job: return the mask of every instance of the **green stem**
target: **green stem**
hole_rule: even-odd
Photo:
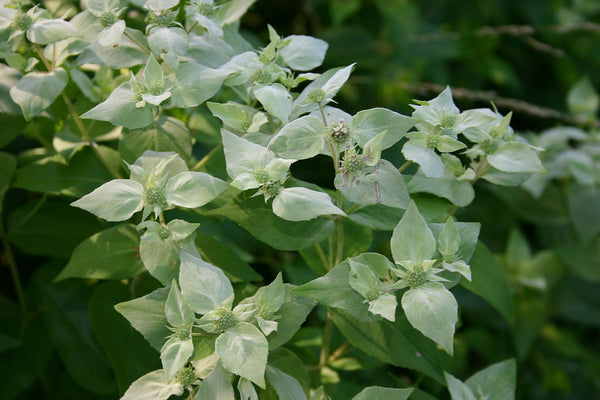
[[[36,214],[45,202],[48,197],[48,193],[45,193],[36,204],[18,223],[11,229],[11,233],[15,233],[16,232],[30,219]]]
[[[335,266],[339,265],[342,261],[343,255],[344,239],[343,224],[343,219],[339,217],[336,221],[337,233],[336,256],[334,266]]]
[[[189,33],[197,26],[198,22],[198,21],[195,21],[190,28],[189,27],[186,31],[186,33],[190,34]]]
[[[148,55],[151,55],[152,53],[151,51],[138,41],[129,34],[126,32],[122,33],[129,39],[133,42]]]
[[[459,207],[455,205],[454,205],[451,210],[450,210],[448,215],[446,219],[446,221],[447,223],[450,219],[458,209]]]
[[[322,345],[321,349],[319,365],[319,369],[322,369],[327,363],[329,356],[333,324],[328,312],[324,328],[323,327]]]
[[[64,101],[74,121],[81,133],[88,143],[92,151],[98,159],[112,176],[117,179],[122,178],[120,174],[112,168],[99,152],[95,143],[81,120],[72,103],[64,91],[61,94]],[[50,73],[53,69],[52,65],[48,61],[43,53],[43,51],[39,45],[35,44],[34,45],[43,63]]]
[[[412,161],[408,160],[402,165],[402,166],[398,168],[398,171],[401,172],[405,170],[406,168],[412,164]]]
[[[473,184],[483,176],[489,167],[490,166],[488,162],[487,161],[487,156],[483,156],[480,161],[476,169],[475,173],[475,177],[471,180],[471,184]]]
[[[202,168],[210,159],[216,152],[220,150],[223,146],[222,142],[216,146],[208,153],[197,163],[192,167],[191,171],[196,171]]]
[[[320,259],[323,264],[326,271],[329,271],[331,268],[326,256],[320,243],[316,243],[315,246],[316,249]]]
[[[356,204],[347,211],[346,212],[347,215],[349,215],[356,211],[357,210],[363,206],[359,204]]]
[[[22,319],[23,324],[22,327],[23,329],[27,311],[27,303],[24,291],[15,258],[10,244],[6,238],[6,233],[4,227],[2,223],[0,223],[0,235],[4,251],[11,273],[13,283],[21,309]]]

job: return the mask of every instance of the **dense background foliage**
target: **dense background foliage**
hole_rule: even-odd
[[[521,133],[532,133],[531,142],[547,149],[541,160],[554,163],[567,149],[596,156],[596,167],[557,163],[558,173],[536,196],[521,188],[501,188],[478,181],[476,203],[456,213],[458,220],[483,222],[480,238],[495,252],[513,289],[514,324],[510,324],[488,304],[464,290],[454,290],[461,306],[454,358],[444,367],[462,379],[489,365],[515,356],[518,361],[517,399],[582,399],[600,391],[600,353],[598,331],[600,324],[600,184],[597,111],[599,101],[592,88],[600,85],[600,4],[593,0],[462,1],[338,0],[258,1],[242,20],[242,32],[257,47],[267,42],[266,24],[271,24],[282,35],[307,34],[326,40],[330,45],[322,70],[356,62],[358,66],[336,100],[348,113],[380,105],[407,115],[411,98],[429,99],[450,84],[459,108],[487,107],[492,100],[501,112],[514,111],[512,126]],[[148,293],[157,283],[143,275],[129,287],[118,282],[71,279],[53,282],[80,241],[109,226],[81,210],[72,208],[59,196],[12,187],[6,192],[1,212],[0,234],[2,238],[0,320],[0,399],[115,399],[139,376],[160,366],[156,354],[112,307],[116,303]],[[449,396],[440,384],[416,372],[388,366],[352,348],[339,357],[328,375],[310,377],[323,382],[333,399],[349,399],[365,385],[410,386],[416,385],[441,399]],[[283,270],[285,281],[300,285],[316,277],[297,253],[276,251],[262,244],[232,222],[206,223],[202,229],[219,233],[218,239],[235,249],[239,261],[250,265],[269,283]],[[55,128],[51,119],[39,118],[27,124],[15,112],[8,93],[11,78],[4,76],[0,86],[1,123],[0,144],[3,152],[19,155],[20,166],[35,158],[38,147],[50,147]],[[318,363],[323,309],[317,308],[290,344],[310,366]],[[193,156],[199,160],[216,144],[219,122],[203,109],[194,115],[193,132],[197,141]],[[334,172],[328,159],[294,164],[293,176],[325,186],[331,185]],[[583,140],[576,134],[562,144],[540,139],[543,130],[572,126],[589,135]],[[370,249],[388,254],[389,233],[375,233]],[[81,159],[81,168],[96,170],[98,181],[111,179],[100,166]],[[332,349],[344,348],[344,339],[334,327]],[[67,7],[72,2],[48,1],[46,7]],[[8,265],[18,265],[19,281],[12,275]],[[222,155],[213,159],[215,172],[223,163]],[[108,358],[107,353],[127,358],[127,363]],[[0,171],[0,194],[8,186]],[[142,25],[135,15],[130,15],[130,26]],[[57,107],[54,112],[66,120],[67,111]],[[386,157],[392,161],[399,150],[389,149]],[[76,105],[81,113],[90,107],[83,101]],[[126,365],[114,372],[112,365]]]

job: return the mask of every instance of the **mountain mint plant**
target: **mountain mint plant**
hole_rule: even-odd
[[[514,395],[515,366],[513,360],[490,367],[463,383],[445,371],[443,359],[454,353],[460,306],[451,289],[458,284],[488,300],[487,285],[493,285],[485,259],[488,250],[478,240],[480,224],[456,220],[455,211],[470,204],[475,196],[474,184],[481,179],[507,186],[522,184],[537,195],[545,184],[538,152],[552,142],[549,133],[529,142],[510,127],[511,114],[503,116],[493,109],[458,110],[449,87],[432,100],[416,101],[410,117],[384,108],[370,108],[351,115],[344,111],[341,91],[350,78],[355,65],[310,73],[322,65],[328,45],[323,40],[303,35],[281,36],[269,26],[269,44],[257,50],[238,32],[239,20],[254,0],[153,0],[132,2],[146,15],[137,18],[126,3],[115,0],[92,0],[69,20],[56,18],[46,9],[20,1],[2,1],[0,28],[9,41],[1,53],[17,82],[9,95],[28,121],[52,119],[64,111],[71,117],[63,124],[53,124],[57,136],[41,153],[23,158],[23,163],[57,171],[73,186],[63,190],[17,179],[19,185],[76,199],[71,204],[103,220],[120,223],[81,243],[80,249],[97,246],[110,254],[127,242],[136,264],[81,262],[75,253],[60,279],[67,277],[126,279],[132,290],[149,273],[155,286],[144,295],[115,305],[115,309],[151,344],[162,367],[128,382],[121,400],[185,398],[198,399],[328,399],[325,385],[336,382],[335,361],[350,347],[382,361],[420,374],[448,387],[453,399],[489,398],[482,374],[510,384]],[[298,252],[296,267],[308,273],[289,272],[283,264],[275,279],[261,276],[246,261],[254,257],[226,234],[231,229],[240,229],[274,249]],[[329,157],[334,178],[325,188],[295,178],[292,166],[297,161],[309,162],[318,156]],[[372,386],[359,392],[353,400],[409,398],[414,390]],[[569,165],[575,178],[587,182],[579,162],[565,152],[550,157],[551,173],[558,174],[556,165]],[[325,322],[317,328],[319,355],[301,345],[306,319]],[[391,231],[390,251],[368,252],[373,231]],[[213,134],[197,120],[209,120],[220,128]],[[332,335],[338,335],[340,348],[331,353]],[[90,164],[102,171],[88,178]],[[397,166],[387,158],[406,161]]]

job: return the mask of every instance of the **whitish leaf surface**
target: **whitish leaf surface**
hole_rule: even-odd
[[[436,245],[434,237],[426,222],[413,201],[411,201],[405,213],[393,232],[390,244],[393,257],[396,262],[407,261],[422,261],[430,258],[435,254]]]
[[[324,146],[324,135],[325,129],[322,121],[313,116],[304,116],[293,121],[283,127],[271,141],[268,148],[284,158],[291,159],[305,159],[313,157],[321,152]]]
[[[254,89],[254,94],[258,100],[263,106],[266,111],[280,120],[285,124],[287,124],[292,110],[292,96],[284,86],[278,83],[270,85],[263,85]]]
[[[169,205],[175,205],[187,208],[195,208],[206,204],[214,199],[221,193],[229,187],[227,183],[206,173],[193,171],[186,171],[178,174],[168,181],[166,187],[166,200]]]
[[[345,213],[333,204],[330,197],[325,193],[314,191],[306,188],[298,187],[292,188],[283,188],[273,201],[273,212],[281,218],[291,221],[304,221],[312,219],[322,215],[345,215]]]
[[[500,171],[512,173],[545,173],[546,171],[536,154],[527,144],[518,142],[510,142],[502,145],[495,153],[488,155],[488,160],[491,165]]]
[[[156,370],[145,375],[132,383],[121,399],[122,400],[167,400],[170,396],[175,395],[177,396],[183,394],[184,388],[181,384],[174,382],[170,383],[167,378],[164,370]]]
[[[141,210],[144,202],[144,190],[142,185],[138,182],[127,179],[115,179],[104,184],[70,205],[81,208],[94,214],[95,215],[108,221],[121,221],[129,219],[134,213]]]
[[[53,103],[63,90],[68,82],[68,76],[66,71],[61,68],[57,68],[50,72],[31,72],[19,80],[17,84],[10,89],[10,95],[13,101],[20,106],[26,120],[29,120],[39,114]]]
[[[292,35],[285,38],[285,41],[289,40],[289,43],[285,47],[281,49],[279,53],[287,65],[291,68],[298,71],[309,71],[321,65],[324,59],[328,46],[328,44],[323,40],[308,36],[302,35]]]

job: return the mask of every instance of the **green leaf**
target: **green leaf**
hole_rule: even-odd
[[[168,204],[189,208],[194,208],[202,206],[213,200],[221,193],[229,187],[227,183],[206,173],[193,171],[186,171],[178,174],[168,180],[165,190],[167,194],[166,199]]]
[[[300,383],[293,377],[276,368],[267,365],[266,372],[266,377],[277,393],[280,399],[293,400],[306,400],[306,396]]]
[[[351,287],[365,298],[367,298],[369,292],[377,288],[378,278],[369,266],[350,259],[348,261],[351,271],[349,279],[349,285]]]
[[[144,202],[144,188],[140,183],[129,179],[115,179],[104,184],[75,202],[71,203],[71,205],[88,211],[99,217],[109,221],[121,221],[129,219],[135,213],[142,209]]]
[[[270,161],[274,156],[267,148],[251,142],[223,129],[221,132],[224,150],[227,166],[227,171],[230,177],[234,179],[239,175],[245,172],[251,173]]]
[[[410,198],[403,178],[401,174],[391,163],[386,160],[380,160],[374,168],[365,170],[368,171],[364,176],[358,176],[349,178],[338,174],[335,179],[335,185],[341,191],[345,198],[360,205],[366,205],[379,204],[390,207],[402,208],[406,208]]]
[[[335,225],[333,221],[323,218],[302,222],[287,221],[274,215],[270,207],[266,206],[264,200],[257,197],[246,200],[242,200],[238,197],[223,207],[206,212],[207,215],[219,215],[232,220],[250,232],[253,236],[276,249],[281,250],[297,250],[305,248],[326,239],[335,229]]]
[[[32,191],[75,197],[81,197],[113,178],[87,145],[72,156],[67,165],[61,155],[56,155],[42,158],[16,169],[13,186]],[[98,151],[111,167],[115,170],[119,170],[120,160],[118,152],[111,148],[104,146],[97,146]]]
[[[84,211],[69,206],[63,202],[53,199],[49,199],[39,205],[43,200],[39,199],[22,205],[7,216],[7,239],[21,250],[27,254],[50,256],[63,259],[68,259],[75,248],[83,240],[106,227],[95,217]],[[40,207],[31,218],[27,217],[36,207]],[[57,221],[62,222],[57,225]]]
[[[505,361],[492,365],[478,372],[469,378],[465,383],[479,398],[484,398],[487,400],[514,400],[515,398],[517,371],[515,359],[510,359]]]
[[[196,312],[200,314],[205,314],[208,312],[221,307],[228,298],[233,295],[233,289],[229,280],[225,275],[222,270],[209,264],[201,259],[193,256],[183,251],[181,255],[180,273],[179,280],[181,287],[182,293],[187,304]]]
[[[0,170],[4,171],[0,176],[0,213],[2,213],[4,196],[9,187],[9,185],[16,168],[17,162],[16,158],[12,155],[4,152],[0,152]]]
[[[123,393],[137,377],[159,367],[161,363],[157,361],[156,353],[133,327],[114,309],[114,305],[131,297],[129,287],[119,282],[104,282],[95,287],[89,305],[91,322],[95,333],[106,352],[112,365],[120,392]]]
[[[545,173],[547,172],[535,152],[527,144],[518,142],[509,142],[500,146],[498,150],[492,154],[489,154],[487,159],[490,165],[501,171],[511,173]]]
[[[159,152],[165,152],[172,151],[176,152],[186,161],[190,161],[192,150],[192,138],[188,129],[184,123],[177,119],[168,116],[164,116],[155,122],[147,129],[132,130],[124,129],[119,141],[119,152],[122,159],[128,163],[133,163],[138,158],[147,150],[151,150]]]
[[[452,400],[477,400],[472,390],[465,384],[450,374],[446,372],[444,372],[449,391],[451,395]]]
[[[452,355],[453,351],[453,340],[457,318],[457,314],[458,306],[454,297],[451,292],[438,282],[429,282],[420,286],[412,288],[405,292],[401,299],[402,306],[411,325],[443,347],[445,351]]]
[[[314,116],[309,115],[297,119],[284,126],[271,140],[269,144],[269,149],[275,152],[281,157],[289,159],[304,159],[311,158],[318,154],[322,151],[325,144],[324,135],[325,129],[322,121]]]
[[[232,71],[208,68],[202,65],[191,62],[186,63],[182,63],[175,73],[175,83],[171,90],[171,99],[174,106],[182,108],[196,107],[213,97],[221,87],[225,79],[232,74]]]
[[[277,313],[279,315],[277,331],[271,333],[268,337],[269,348],[271,351],[278,348],[289,341],[292,337],[300,328],[303,323],[316,304],[313,300],[297,296],[292,291],[293,286],[288,284],[284,284],[285,294],[285,299],[283,304],[279,309]]]
[[[266,339],[259,329],[248,323],[244,322],[240,322],[233,328],[225,332],[218,337],[216,341],[215,346],[217,352],[225,369],[235,374],[250,380],[262,388],[265,388],[265,382],[264,377],[269,347]]]
[[[132,384],[120,400],[166,400],[173,395],[177,396],[182,395],[184,391],[184,387],[180,384],[176,382],[169,382],[164,370],[160,369],[149,373],[141,377],[134,382]]]
[[[218,237],[201,232],[196,232],[196,237],[195,242],[199,252],[204,260],[222,269],[232,282],[243,282],[258,281],[262,280],[262,276],[255,271],[248,263],[241,258],[226,245]]]
[[[405,261],[413,261],[417,262],[433,258],[436,247],[434,236],[413,201],[411,201],[405,213],[393,232],[390,244],[393,257],[396,262]]]
[[[152,27],[148,36],[148,45],[154,54],[159,54],[163,53],[178,55],[184,55],[187,53],[189,46],[189,39],[185,30],[178,27]]]
[[[162,288],[154,291],[148,295],[115,305],[115,309],[126,318],[135,329],[141,333],[144,337],[155,349],[159,351],[166,341],[168,336],[173,333],[167,328],[168,324],[165,314],[165,306],[168,295],[168,288]]]
[[[567,95],[567,104],[571,113],[591,117],[596,114],[600,105],[600,98],[595,90],[589,77],[583,77],[570,89]]]
[[[56,278],[57,281],[73,277],[90,279],[128,279],[136,276],[145,270],[138,253],[139,237],[134,227],[128,224],[121,224],[98,233],[83,241],[73,252],[67,265]]]
[[[341,215],[345,216],[345,213],[333,204],[328,194],[311,190],[303,187],[295,187],[291,188],[283,188],[275,198],[272,205],[274,213],[278,216],[289,221],[307,221],[322,215]]]
[[[453,255],[457,253],[459,249],[461,239],[456,224],[453,219],[449,219],[443,226],[439,234],[437,239],[438,243],[438,249],[442,256],[449,256]]]
[[[198,387],[198,390],[194,398],[196,400],[202,400],[206,399],[217,400],[230,400],[235,398],[233,388],[229,380],[229,375],[223,368],[219,362],[210,373],[201,383]]]
[[[461,279],[460,284],[468,290],[480,296],[497,309],[504,318],[510,322],[513,322],[513,304],[511,291],[504,272],[496,260],[494,256],[483,243],[479,242],[471,259],[470,263],[472,274],[472,281]]]
[[[568,206],[572,223],[579,237],[585,242],[593,241],[600,231],[600,213],[597,212],[600,206],[600,191],[594,187],[584,187],[572,185],[569,189],[568,198]]]
[[[33,23],[26,33],[27,39],[33,43],[45,45],[57,42],[66,39],[81,36],[77,28],[67,21],[59,19],[39,19]]]
[[[21,78],[17,84],[10,89],[10,95],[14,102],[20,106],[26,120],[29,120],[38,115],[53,103],[62,92],[68,82],[68,73],[62,68],[57,68],[50,72],[31,72]]]
[[[374,387],[368,387],[364,389],[358,394],[351,400],[406,400],[412,393],[414,389],[410,388],[406,389],[389,388],[373,386]]]
[[[401,367],[415,369],[426,374],[439,382],[444,383],[443,370],[440,364],[440,354],[433,342],[425,338],[407,322],[399,312],[394,323],[386,320],[374,321],[360,321],[349,314],[335,309],[329,309],[330,314],[335,325],[350,342],[354,346],[367,354],[376,358],[386,363]]]
[[[155,115],[156,107],[151,105],[147,105],[143,107],[135,107],[139,100],[130,88],[128,83],[123,83],[115,89],[107,99],[81,115],[81,119],[91,119],[110,122],[114,125],[121,126],[131,129],[137,129],[146,127],[154,121]]]
[[[356,318],[366,321],[370,321],[380,319],[368,311],[368,307],[363,296],[350,286],[351,272],[350,262],[357,263],[366,265],[371,267],[377,278],[389,278],[389,272],[391,264],[387,258],[377,253],[366,253],[352,259],[347,259],[339,265],[334,268],[325,275],[294,289],[293,293],[301,296],[310,298],[324,305],[341,309],[352,314]]]
[[[300,384],[305,394],[309,394],[311,389],[310,378],[303,361],[292,351],[283,347],[277,349],[269,352],[268,362],[268,366],[276,368],[288,375],[296,379]]]
[[[270,85],[261,85],[253,89],[253,92],[256,98],[263,106],[268,113],[276,117],[286,125],[289,121],[289,117],[292,110],[292,96],[284,86],[278,83]]]
[[[62,290],[58,287],[49,285],[44,283],[42,288],[43,300],[43,313],[48,325],[48,333],[68,373],[76,383],[93,393],[100,394],[112,394],[116,390],[113,372],[109,362],[104,352],[93,333],[89,315],[87,299],[67,290]]]
[[[470,182],[466,181],[460,181],[453,178],[429,178],[416,174],[411,180],[407,186],[410,193],[428,193],[447,199],[458,207],[466,207],[472,202],[475,197],[475,192]]]
[[[194,351],[194,346],[191,338],[182,340],[176,337],[170,337],[165,343],[161,349],[160,356],[165,373],[169,381],[174,377],[181,368],[185,366]]]
[[[362,110],[352,117],[350,124],[350,133],[352,137],[358,143],[360,147],[364,147],[367,142],[382,132],[387,131],[383,141],[382,149],[385,149],[390,147],[401,139],[405,134],[414,124],[414,120],[411,118],[384,108],[374,108],[366,110]]]

